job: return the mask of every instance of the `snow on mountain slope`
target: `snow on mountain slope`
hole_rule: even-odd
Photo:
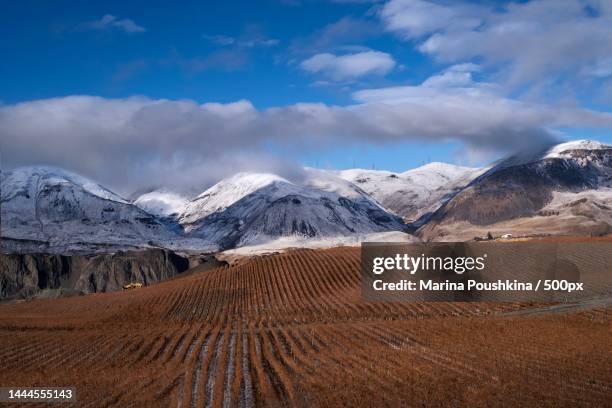
[[[31,167],[24,167],[3,173],[2,183],[2,198],[8,200],[20,194],[36,194],[35,190],[38,182],[42,179],[46,184],[66,185],[71,184],[78,185],[85,191],[93,195],[103,199],[124,203],[129,203],[126,200],[100,185],[86,178],[59,168],[44,166],[33,166]]]
[[[109,190],[92,181],[63,170],[49,167],[25,167],[1,173],[1,189],[2,237],[6,238],[47,242],[52,246],[67,248],[91,245],[116,245],[137,246],[144,245],[150,240],[172,239],[176,236],[154,217],[128,202]]]
[[[599,150],[610,149],[611,147],[600,142],[591,140],[577,140],[558,144],[554,146],[548,150],[543,158],[545,159],[550,158],[572,158],[572,151],[583,150],[592,150],[590,151]]]
[[[336,172],[339,176],[355,184],[369,194],[385,207],[409,222],[421,222],[460,189],[485,170],[436,162],[401,173],[394,173],[386,171],[355,169]]]
[[[371,201],[373,203],[377,204],[376,200],[369,196],[369,194],[352,182],[343,178],[332,172],[324,170],[312,168],[304,168],[304,178],[301,182],[305,186],[337,194],[348,198]]]
[[[603,234],[612,233],[610,191],[612,187],[612,146],[592,141],[577,141],[557,145],[541,151],[523,152],[501,161],[474,180],[436,211],[432,219],[417,232],[425,239],[457,239],[483,235],[488,231],[503,230],[522,234],[529,233]]]
[[[166,190],[162,189],[149,192],[138,197],[134,202],[134,204],[150,214],[161,217],[171,217],[176,216],[182,212],[189,201],[189,199],[179,194]]]
[[[438,162],[433,162],[417,168],[409,170],[401,174],[401,176],[410,180],[417,184],[427,187],[432,190],[456,180],[460,179],[466,175],[470,175],[481,171],[481,169],[461,166]]]
[[[73,251],[104,247],[110,248],[160,246],[176,249],[183,247],[190,249],[211,248],[217,241],[228,247],[286,237],[341,237],[350,235],[405,230],[402,221],[385,211],[378,203],[353,184],[326,172],[306,168],[304,178],[298,184],[272,174],[256,174],[242,173],[218,183],[191,201],[167,190],[158,190],[143,195],[131,203],[92,181],[63,170],[45,167],[25,167],[2,173],[2,235],[4,240],[31,242],[51,248]]]
[[[288,183],[288,181],[280,177],[273,174],[263,173],[238,173],[231,177],[222,180],[202,193],[193,200],[185,204],[182,212],[179,216],[179,222],[184,225],[189,225],[215,212],[222,211],[244,197],[276,181],[283,181]]]
[[[612,204],[609,199],[612,188],[612,147],[593,141],[575,141],[536,151],[525,152],[505,159],[488,168],[478,169],[435,163],[401,173],[357,169],[341,171],[330,171],[307,168],[296,178],[288,179],[272,174],[242,173],[221,181],[190,201],[168,190],[157,190],[143,195],[131,203],[95,182],[63,170],[47,167],[27,167],[1,173],[1,223],[3,240],[43,243],[49,248],[112,248],[158,246],[176,249],[203,250],[236,248],[252,245],[278,246],[291,242],[319,241],[327,244],[353,242],[356,237],[378,236],[373,234],[406,231],[407,227],[397,215],[419,227],[419,235],[425,239],[480,233],[481,227],[509,229],[515,221],[526,228],[532,226],[540,231],[556,225],[554,230],[604,232],[612,230],[609,220]]]
[[[319,170],[306,169],[304,179],[297,183],[269,174],[239,174],[216,184],[188,204],[178,220],[189,236],[206,237],[220,243],[222,249],[260,243],[287,236],[316,237],[344,236],[353,234],[403,230],[404,226],[400,220],[382,208],[362,191],[344,180]]]

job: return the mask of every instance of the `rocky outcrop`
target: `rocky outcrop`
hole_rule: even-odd
[[[189,269],[189,260],[171,251],[155,249],[154,250],[117,252],[112,254],[86,255],[26,254],[0,254],[0,299],[28,298],[47,294],[55,296],[120,290],[125,283],[138,282],[148,285],[171,278]]]

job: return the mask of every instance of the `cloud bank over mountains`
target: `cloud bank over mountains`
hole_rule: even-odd
[[[375,144],[412,140],[440,141],[457,139],[470,148],[508,151],[553,141],[557,129],[572,127],[612,128],[612,114],[575,107],[562,107],[515,100],[498,93],[494,84],[474,82],[471,74],[479,68],[474,65],[458,65],[429,78],[419,85],[360,90],[352,95],[355,102],[346,106],[336,106],[319,103],[301,103],[259,110],[247,99],[231,103],[199,103],[189,100],[170,100],[139,97],[112,99],[89,96],[73,96],[25,102],[0,108],[0,125],[3,135],[3,162],[10,167],[33,162],[67,167],[96,178],[124,192],[148,179],[163,183],[199,180],[204,186],[240,169],[270,170],[278,173],[293,172],[299,167],[275,157],[268,150],[269,145],[315,149],[366,142]]]
[[[296,73],[309,81],[333,83],[346,102],[338,105],[290,95],[289,99],[308,102],[269,104],[262,109],[240,95],[223,99],[224,103],[133,96],[117,98],[77,95],[0,105],[0,144],[4,168],[30,164],[60,165],[96,179],[121,192],[130,193],[146,179],[154,188],[171,184],[178,187],[199,183],[203,187],[241,169],[297,175],[301,166],[278,155],[284,149],[307,151],[367,143],[375,145],[409,141],[443,142],[456,140],[470,151],[506,153],[563,138],[569,129],[611,129],[612,112],[597,109],[590,99],[572,98],[572,90],[612,89],[611,1],[589,0],[537,0],[496,4],[421,0],[393,0],[368,6],[370,11],[360,16],[348,15],[298,38],[268,37],[260,26],[249,25],[242,34],[201,34],[197,40],[214,48],[208,56],[183,57],[177,50],[164,66],[177,66],[193,75],[223,65],[229,70],[248,66],[254,49],[277,53],[277,68],[286,69],[289,78]],[[108,15],[85,24],[89,30],[116,30],[148,36],[154,27],[143,28],[131,20]],[[128,80],[151,64],[138,59],[115,76],[115,83]],[[556,89],[568,90],[569,98],[540,97],[533,89]],[[420,58],[427,61],[426,70],[418,72],[419,67],[405,66],[400,54],[406,51],[417,66]],[[379,39],[394,40],[393,47]],[[367,42],[376,36],[378,43]]]

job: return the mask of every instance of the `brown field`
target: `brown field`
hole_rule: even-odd
[[[503,314],[535,305],[466,303],[366,303],[360,299],[360,261],[358,248],[341,248],[326,250],[298,250],[278,255],[252,258],[224,268],[200,272],[143,289],[54,300],[41,300],[0,306],[0,386],[76,386],[79,406],[170,406],[175,407],[302,406],[611,406],[612,397],[612,331],[609,305],[562,313]]]

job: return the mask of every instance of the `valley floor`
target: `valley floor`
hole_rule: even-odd
[[[610,304],[597,304],[560,313],[546,313],[540,305],[500,303],[366,303],[360,297],[359,248],[338,248],[322,250],[297,250],[275,255],[244,259],[231,266],[200,272],[149,287],[120,293],[97,294],[74,298],[32,301],[0,306],[0,386],[75,386],[79,406],[170,406],[174,407],[297,406],[606,406],[612,394],[612,361]],[[539,312],[520,314],[538,307]]]

